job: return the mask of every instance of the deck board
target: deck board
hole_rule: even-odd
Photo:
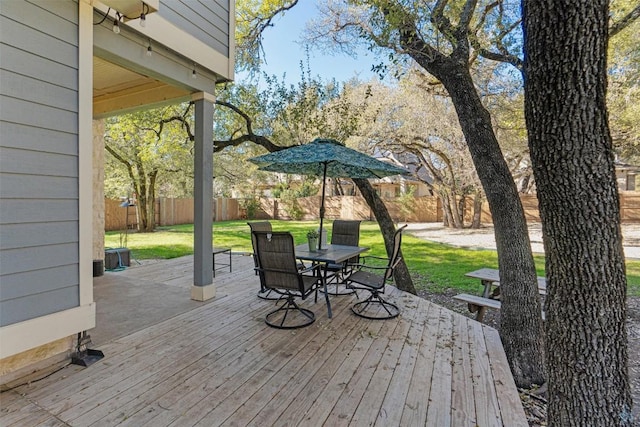
[[[337,399],[324,423],[331,426],[348,425],[355,408],[359,409],[362,406],[368,406],[368,411],[373,409],[365,403],[374,403],[365,401],[364,397],[370,385],[374,380],[377,369],[383,362],[383,358],[389,346],[390,338],[394,332],[399,330],[401,324],[406,323],[399,317],[392,320],[386,320],[377,338],[373,341],[361,363],[357,366],[353,374]],[[386,390],[386,383],[384,389],[376,391],[382,393]],[[357,419],[353,421],[357,424]],[[374,410],[376,414],[378,410]]]
[[[438,330],[437,335],[438,340],[435,351],[433,370],[431,380],[431,384],[427,414],[426,425],[431,426],[438,426],[451,425],[452,377],[452,350],[454,347],[454,343],[452,339],[453,323],[454,314],[447,310],[442,310],[440,313]]]
[[[418,356],[414,370],[409,380],[409,388],[403,408],[402,420],[400,425],[426,425],[426,416],[430,402],[429,399],[431,388],[435,357],[435,352],[438,340],[438,330],[440,314],[443,309],[442,307],[428,303],[427,319],[421,340]]]
[[[235,413],[234,422],[239,425],[244,425],[260,413],[261,409],[272,401],[279,390],[301,373],[304,368],[311,365],[322,359],[314,357],[324,347],[329,345],[330,334],[325,333],[321,327],[312,328],[286,334],[290,337],[295,336],[297,346],[288,346],[284,352],[279,352],[276,358],[270,360],[264,367],[238,388],[226,399],[224,405],[218,405],[196,424],[206,426],[214,424],[216,420],[226,420]],[[345,323],[348,317],[344,315],[344,307],[335,314],[343,317],[337,321],[336,327],[346,327]],[[253,406],[253,410],[249,410]]]
[[[478,425],[476,421],[474,402],[473,395],[473,377],[471,363],[471,358],[469,346],[468,319],[457,316],[454,319],[454,332],[456,339],[454,341],[452,371],[452,383],[456,385],[452,392],[452,398],[451,409],[452,425],[472,427]]]
[[[476,421],[478,425],[495,426],[504,425],[501,421],[499,407],[496,396],[495,381],[491,372],[491,367],[484,338],[483,329],[482,325],[477,322],[469,322],[471,359],[472,363],[472,373],[474,380],[474,397],[476,409]]]
[[[50,407],[52,411],[66,419],[72,419],[76,418],[75,414],[82,414],[85,409],[102,403],[109,395],[113,387],[118,387],[118,392],[128,388],[126,382],[139,381],[164,369],[168,366],[181,360],[188,360],[191,354],[202,351],[202,345],[207,345],[206,336],[219,328],[214,322],[210,322],[204,317],[199,320],[189,323],[195,330],[189,334],[177,328],[170,332],[145,341],[138,340],[138,345],[133,346],[127,351],[123,352],[124,358],[120,358],[120,363],[104,368],[88,375],[81,381],[75,383],[71,380],[64,382],[69,384],[63,389],[55,388],[55,394],[40,398],[40,403]],[[226,330],[232,335],[237,333],[237,326],[230,321]],[[236,318],[249,321],[240,310],[236,314]],[[105,351],[109,354],[108,346]]]
[[[365,389],[360,402],[350,422],[356,425],[373,425],[382,412],[381,408],[388,390],[390,384],[394,376],[401,377],[400,373],[395,371],[400,367],[399,360],[402,354],[402,351],[407,340],[407,336],[417,314],[417,310],[407,310],[407,313],[399,318],[399,322],[390,337],[373,374]],[[347,406],[342,410],[348,413],[352,409]]]
[[[7,391],[2,393],[0,403],[1,408],[0,423],[3,427],[16,426],[33,425],[45,421],[53,416],[27,400],[21,398],[19,394],[13,391]]]
[[[528,427],[526,416],[520,402],[519,396],[508,392],[516,387],[514,379],[508,367],[508,363],[497,331],[493,330],[488,330],[485,326],[484,332],[488,355],[493,362],[492,367],[494,382],[502,420],[513,420],[510,425],[516,427]]]
[[[318,398],[323,392],[326,386],[341,366],[345,359],[349,357],[363,331],[363,325],[368,322],[362,318],[346,317],[347,327],[343,329],[332,329],[328,343],[319,353],[316,360],[322,362],[314,364],[299,375],[291,383],[291,392],[286,394],[286,389],[275,395],[271,404],[264,408],[259,415],[252,420],[251,425],[264,425],[287,424],[292,425],[299,424],[304,413],[311,407],[315,405]]]
[[[141,361],[134,367],[145,374],[135,376],[137,381],[142,377],[143,381],[135,382],[131,381],[118,383],[118,393],[111,395],[105,395],[91,411],[82,415],[82,423],[90,424],[107,416],[113,411],[123,412],[123,417],[131,417],[134,413],[124,413],[124,409],[131,401],[140,402],[140,397],[149,391],[154,392],[145,399],[152,399],[161,397],[168,390],[172,390],[194,375],[200,375],[199,369],[204,369],[216,360],[216,356],[230,364],[236,357],[235,350],[248,342],[257,344],[270,337],[259,328],[254,326],[256,322],[250,320],[242,325],[226,332],[216,340],[209,343],[207,339],[196,345],[189,351],[182,353],[177,360],[169,359],[164,361],[152,370],[147,369],[145,361]],[[221,344],[214,348],[211,343]],[[157,373],[162,372],[162,377]]]
[[[408,303],[405,308],[414,310],[415,315],[413,319],[409,330],[406,337],[399,337],[404,340],[402,347],[402,351],[382,403],[375,424],[385,426],[401,424],[402,415],[403,409],[409,390],[410,383],[407,379],[411,377],[415,371],[419,355],[422,335],[427,321],[428,310],[426,301],[419,299],[413,299],[412,303]]]
[[[398,319],[393,319],[389,321],[368,324],[362,324],[365,328],[355,339],[354,346],[346,356],[341,358],[338,354],[332,356],[339,364],[338,368],[323,387],[316,388],[319,393],[314,401],[304,405],[309,408],[306,412],[302,410],[297,414],[297,418],[292,419],[294,426],[303,423],[315,423],[322,424],[331,414],[335,405],[350,384],[354,384],[358,377],[352,378],[357,374],[363,375],[358,368],[366,369],[367,356],[372,357],[376,353],[371,351],[371,346],[377,342],[380,333],[384,327],[392,330]],[[322,376],[317,379],[324,382],[326,378]]]
[[[106,357],[87,368],[70,365],[46,378],[3,393],[0,425],[136,426],[293,425],[426,425],[449,426],[482,425],[527,426],[526,420],[497,332],[471,319],[389,286],[387,296],[403,310],[398,318],[380,321],[369,320],[354,316],[349,307],[357,300],[355,295],[332,297],[333,319],[328,319],[323,294],[301,303],[316,313],[316,322],[309,327],[293,331],[276,330],[265,325],[264,317],[276,303],[258,299],[259,280],[253,271],[253,258],[234,255],[232,272],[221,271],[214,280],[217,296],[212,300],[99,346]],[[128,287],[142,284],[160,292],[168,287],[183,289],[187,298],[192,284],[192,256],[161,262],[147,262],[108,276],[108,280],[125,280]]]

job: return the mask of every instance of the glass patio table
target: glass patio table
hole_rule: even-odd
[[[331,264],[338,264],[369,250],[369,248],[365,247],[329,244],[319,250],[310,251],[307,243],[296,245],[295,250],[296,258],[305,261],[310,261],[314,264],[318,263]],[[328,317],[332,319],[332,312],[327,287],[327,273],[328,269],[324,267],[324,274],[323,281],[324,291],[328,312]]]

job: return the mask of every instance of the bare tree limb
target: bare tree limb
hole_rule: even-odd
[[[237,21],[241,27],[247,28],[247,33],[239,39],[238,43],[239,52],[249,53],[249,57],[254,52],[257,59],[264,55],[264,51],[262,45],[262,37],[265,30],[273,25],[273,20],[278,16],[294,7],[298,2],[298,0],[293,0],[290,2],[283,2],[282,6],[267,12],[261,11],[257,13],[246,16],[249,14],[248,10],[243,10],[244,14],[240,13],[237,19]]]
[[[431,21],[435,26],[447,39],[451,43],[455,46],[458,40],[454,33],[455,31],[450,21],[444,14],[444,10],[449,0],[438,0],[432,11],[431,16]]]
[[[158,121],[159,126],[158,129],[146,127],[140,127],[140,129],[153,132],[158,140],[161,140],[161,135],[165,125],[175,121],[178,121],[186,132],[189,141],[193,141],[195,137],[191,130],[190,124],[187,118],[190,112],[193,103],[190,101],[186,108],[181,115],[176,115],[166,118],[164,118]]]
[[[481,56],[487,59],[493,60],[495,61],[508,63],[512,65],[518,69],[518,70],[522,71],[523,67],[523,61],[515,55],[506,55],[502,53],[494,52],[480,46],[475,37],[470,37],[470,40],[473,47],[479,54]]]
[[[115,158],[129,169],[133,167],[132,166],[131,163],[112,147],[107,143],[105,143],[105,149]]]
[[[456,37],[457,37],[459,41],[462,37],[466,39],[469,32],[470,23],[477,5],[477,0],[467,0],[462,10],[458,26],[456,33]]]
[[[415,20],[399,5],[387,2],[383,12],[387,17],[391,15],[401,18],[398,25],[398,29],[400,40],[400,46],[413,58],[418,62],[431,63],[446,61],[446,56],[441,53],[423,40],[418,31]],[[446,0],[440,0],[438,4],[442,3],[446,4]],[[449,19],[442,17],[447,21]]]
[[[640,17],[640,3],[634,9],[617,22],[613,23],[609,28],[609,38],[617,34],[628,26]]]
[[[240,145],[246,142],[252,142],[265,148],[270,152],[278,151],[287,148],[273,144],[269,139],[264,137],[260,135],[252,134],[247,134],[236,138],[232,138],[227,140],[217,140],[213,141],[214,145],[214,151],[218,152],[222,150],[227,147]]]
[[[256,135],[253,131],[253,122],[250,116],[243,111],[238,107],[228,102],[224,101],[216,100],[216,104],[230,109],[243,118],[245,122],[246,130],[246,134],[242,133],[239,137],[232,137],[226,140],[214,140],[214,151],[217,152],[222,150],[227,147],[233,146],[237,146],[245,142],[252,142],[265,148],[270,152],[277,151],[286,148],[274,144],[267,138],[260,135]],[[234,132],[234,135],[241,133],[242,129],[238,129],[238,131]]]

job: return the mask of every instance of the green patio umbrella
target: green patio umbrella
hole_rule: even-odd
[[[334,139],[322,139],[318,138],[308,144],[296,146],[249,159],[252,162],[259,166],[259,170],[303,175],[322,176],[322,194],[320,212],[320,233],[322,233],[325,210],[325,195],[326,177],[341,178],[382,178],[388,176],[400,174],[410,174],[407,170],[378,160],[370,156],[349,148]],[[318,249],[321,249],[321,239],[319,239]]]

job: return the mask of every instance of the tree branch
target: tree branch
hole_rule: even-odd
[[[284,147],[273,144],[269,139],[264,137],[260,135],[252,134],[246,134],[236,138],[231,138],[227,140],[217,140],[213,141],[214,145],[214,151],[217,152],[221,151],[227,147],[240,145],[246,142],[252,142],[265,148],[270,152],[278,151],[289,147]]]
[[[265,30],[273,25],[274,18],[286,11],[294,7],[298,2],[298,0],[292,0],[290,4],[283,1],[283,5],[273,10],[269,10],[267,6],[257,6],[258,10],[255,14],[248,16],[248,8],[238,9],[246,13],[239,13],[237,20],[237,28],[246,28],[246,35],[241,34],[238,43],[239,52],[245,57],[255,57],[252,59],[246,59],[250,64],[242,64],[244,68],[260,58],[264,51],[262,47],[262,35]]]
[[[487,59],[493,60],[495,61],[508,63],[512,65],[518,69],[518,70],[522,71],[523,67],[523,61],[515,55],[506,55],[502,53],[493,52],[480,46],[475,37],[470,37],[470,40],[473,47],[478,53],[481,56]]]
[[[478,20],[478,22],[474,29],[474,33],[477,33],[483,26],[489,13],[490,12],[499,5],[500,1],[501,0],[498,0],[485,6],[484,10]]]
[[[609,28],[609,38],[617,34],[628,26],[640,17],[640,3],[635,8],[620,20],[612,24]]]
[[[426,69],[430,69],[425,64],[440,62],[446,60],[446,56],[441,53],[423,40],[419,33],[414,19],[398,4],[386,2],[387,7],[383,8],[383,12],[386,17],[394,16],[399,18],[398,30],[400,41],[400,46],[417,62]],[[443,3],[442,8],[447,0],[440,0],[438,4]],[[448,23],[448,19],[444,18]]]
[[[298,2],[298,0],[293,0],[290,4],[286,4],[279,8],[274,10],[268,15],[264,17],[258,19],[258,24],[254,28],[252,36],[256,40],[261,39],[263,33],[268,27],[272,26],[272,22],[274,18],[280,14],[293,8]]]
[[[480,19],[472,32],[468,34],[469,41],[474,50],[481,56],[487,59],[499,62],[509,63],[522,72],[523,62],[517,55],[511,54],[505,46],[503,42],[505,37],[515,29],[521,25],[521,19],[515,20],[512,24],[505,28],[502,22],[503,10],[502,0],[499,0],[489,4],[485,7]],[[495,44],[497,51],[492,51],[486,48],[482,47],[478,38],[477,34],[484,24],[489,13],[496,8],[500,8],[496,26],[500,30],[495,39]]]
[[[434,25],[447,39],[451,43],[455,46],[457,42],[457,38],[454,34],[454,30],[450,21],[444,14],[444,10],[449,0],[438,0],[432,11],[430,19]]]
[[[230,109],[243,118],[247,127],[247,131],[249,134],[253,134],[252,124],[253,122],[249,115],[236,106],[228,102],[224,101],[216,100],[215,103],[217,105],[223,106]]]
[[[119,153],[107,143],[105,143],[105,148],[111,155],[128,168],[131,168],[131,163],[129,162]]]
[[[189,102],[188,106],[181,115],[177,115],[159,120],[159,127],[157,130],[153,128],[144,127],[140,127],[140,129],[153,132],[158,140],[161,140],[161,135],[165,125],[174,121],[178,121],[187,133],[189,141],[194,141],[195,137],[191,130],[189,122],[187,119],[187,115],[189,114],[193,102]]]
[[[214,151],[218,152],[227,147],[240,145],[245,142],[252,142],[265,148],[270,152],[277,151],[288,147],[283,147],[273,144],[269,139],[254,133],[252,125],[253,122],[250,116],[243,111],[238,107],[228,102],[224,101],[216,100],[215,104],[229,108],[244,119],[247,131],[247,133],[237,137],[232,137],[226,140],[214,140]],[[237,134],[238,132],[233,133]]]
[[[477,5],[477,0],[467,0],[462,10],[460,17],[459,23],[456,31],[456,35],[459,41],[462,38],[466,39],[469,31],[470,23]]]

